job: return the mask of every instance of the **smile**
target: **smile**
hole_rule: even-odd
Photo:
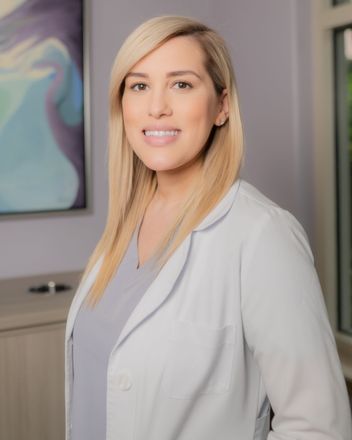
[[[179,132],[179,130],[167,130],[163,131],[159,130],[144,130],[144,132],[145,136],[150,137],[164,137],[177,136],[177,135]]]

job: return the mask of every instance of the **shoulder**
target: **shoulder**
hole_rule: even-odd
[[[279,215],[295,218],[291,214],[265,195],[253,185],[242,179],[240,179],[238,183],[238,189],[234,198],[232,209],[237,214],[235,215],[247,222],[249,228],[254,227],[259,223],[270,217],[274,218]]]
[[[249,253],[254,252],[259,245],[266,247],[276,247],[287,250],[292,249],[306,256],[309,260],[313,259],[308,237],[303,227],[294,215],[281,207],[248,182],[241,179],[239,182],[238,189],[234,198],[231,210],[231,222],[235,232],[240,233],[242,237],[242,242]]]

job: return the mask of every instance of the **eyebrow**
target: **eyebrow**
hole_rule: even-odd
[[[166,76],[169,77],[182,76],[191,74],[195,76],[200,79],[201,79],[201,76],[194,71],[192,70],[180,70],[178,71],[174,71],[168,72]],[[126,78],[129,77],[148,78],[149,76],[148,74],[139,72],[129,72],[126,76]]]

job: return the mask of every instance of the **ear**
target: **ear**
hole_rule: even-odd
[[[221,94],[220,98],[219,99],[219,110],[215,121],[215,125],[220,126],[221,126],[227,121],[229,112],[228,98],[228,94],[227,89],[224,89]]]

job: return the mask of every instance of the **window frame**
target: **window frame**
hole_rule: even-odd
[[[314,144],[314,183],[315,205],[315,222],[316,264],[326,301],[330,321],[333,328],[345,378],[352,379],[352,337],[340,331],[338,327],[338,268],[337,264],[338,252],[337,229],[337,217],[336,158],[335,117],[336,117],[334,91],[334,46],[333,35],[334,29],[352,24],[352,3],[337,5],[332,5],[330,0],[312,0],[312,31],[313,43],[312,47],[313,73],[313,98],[314,120],[313,132]]]

